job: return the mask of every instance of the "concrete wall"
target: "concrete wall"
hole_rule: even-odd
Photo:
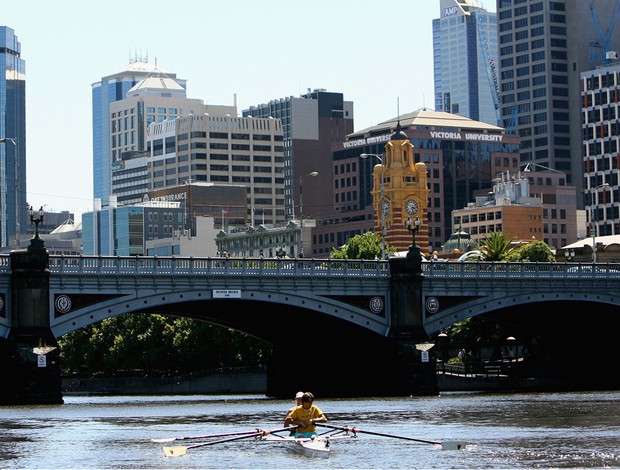
[[[246,393],[251,394],[264,394],[267,386],[266,379],[266,373],[261,371],[249,372],[211,374],[201,376],[189,375],[163,378],[155,377],[123,377],[79,379],[75,378],[66,378],[62,380],[62,388],[63,394],[68,395],[74,394],[79,395],[171,395],[230,394]]]

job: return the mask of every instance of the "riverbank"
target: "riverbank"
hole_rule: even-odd
[[[219,371],[202,374],[183,375],[167,377],[119,377],[85,378],[62,378],[62,394],[91,395],[188,395],[211,394],[259,394],[264,393],[267,387],[267,376],[263,370],[254,368],[246,370]]]
[[[212,373],[200,375],[188,375],[162,378],[158,377],[119,377],[78,379],[74,378],[62,380],[63,395],[165,395],[264,394],[267,387],[267,375],[263,370],[240,371]],[[531,391],[541,388],[541,383],[534,379],[520,379],[503,376],[487,376],[437,373],[438,386],[439,392],[456,391],[513,391],[518,390]]]

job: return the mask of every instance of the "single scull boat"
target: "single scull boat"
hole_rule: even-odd
[[[347,439],[353,437],[352,435],[321,435],[310,438],[304,438],[286,437],[273,434],[268,434],[261,437],[261,440],[271,442],[279,442],[285,445],[286,449],[290,451],[307,457],[316,458],[329,458],[331,451],[331,441],[338,439]]]

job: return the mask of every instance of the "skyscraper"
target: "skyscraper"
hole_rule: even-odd
[[[583,191],[583,163],[581,115],[580,73],[602,63],[606,51],[620,50],[620,28],[616,27],[619,12],[617,0],[561,0],[551,1],[529,0],[498,0],[497,5],[500,83],[501,87],[501,114],[504,119],[513,122],[521,140],[520,158],[522,166],[531,162],[565,172],[569,183],[575,186],[578,193]],[[578,199],[579,207],[583,207],[583,200]]]
[[[433,49],[435,109],[495,125],[503,125],[499,113],[499,86],[496,68],[497,42],[496,14],[478,6],[476,0],[440,0],[440,18],[433,19]]]
[[[111,103],[125,99],[128,91],[143,79],[155,73],[163,74],[173,80],[183,88],[186,88],[186,80],[176,78],[176,74],[165,70],[154,64],[149,63],[147,59],[136,59],[125,67],[103,78],[92,85],[92,118],[93,146],[93,197],[99,199],[104,206],[109,204],[112,184],[112,168],[113,158],[111,146],[111,129],[110,108]],[[136,132],[132,150],[135,151],[146,150],[145,143],[146,128],[150,122],[144,118],[140,123],[141,127],[140,132]],[[168,116],[163,116],[162,120]]]
[[[25,62],[21,57],[21,45],[13,30],[6,26],[0,26],[0,247],[17,246],[17,238],[21,232],[25,230],[27,222],[26,183],[26,159],[25,100]]]
[[[595,244],[595,236],[620,235],[620,202],[618,194],[620,161],[620,115],[618,111],[620,104],[620,62],[613,53],[613,60],[607,65],[581,73],[582,82],[581,101],[583,108],[582,114],[583,127],[582,138],[584,169],[585,174],[584,191],[588,233]]]
[[[297,215],[316,219],[333,217],[333,174],[331,149],[333,144],[342,142],[354,129],[353,112],[353,102],[345,101],[342,93],[329,92],[324,89],[308,89],[306,94],[296,97],[289,97],[273,100],[268,103],[256,105],[242,111],[244,117],[276,118],[282,121],[284,141],[284,184],[286,220],[294,219]],[[318,172],[316,177],[305,179],[303,189],[303,207],[301,202],[302,178]]]

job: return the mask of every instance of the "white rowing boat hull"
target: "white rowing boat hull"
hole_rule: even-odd
[[[329,458],[331,449],[330,444],[328,439],[313,439],[309,440],[293,440],[288,445],[290,450],[296,453],[313,458]]]
[[[285,437],[274,435],[265,435],[262,440],[273,442],[280,442],[285,445],[286,449],[297,454],[313,458],[329,458],[331,450],[330,443],[330,438],[315,437],[314,439],[306,438]]]

